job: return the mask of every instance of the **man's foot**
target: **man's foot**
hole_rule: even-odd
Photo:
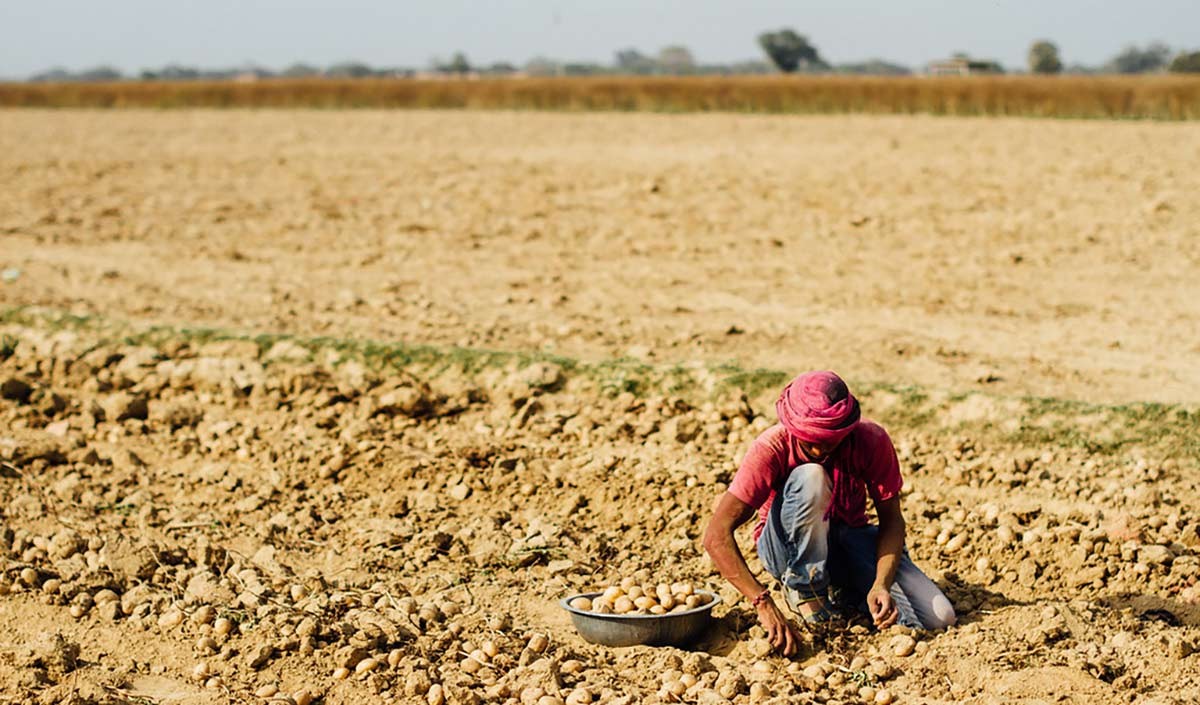
[[[792,612],[805,622],[811,624],[819,624],[828,622],[833,619],[835,615],[823,593],[808,593],[783,585],[785,600]]]

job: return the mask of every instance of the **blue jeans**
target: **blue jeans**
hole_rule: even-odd
[[[831,586],[841,590],[843,597],[838,601],[867,613],[866,596],[876,577],[878,526],[853,527],[839,521],[828,521],[825,516],[832,497],[829,476],[819,464],[805,464],[792,470],[781,491],[777,492],[757,544],[759,557],[767,571],[788,587],[804,595],[825,595]],[[939,629],[952,625],[957,620],[950,602],[931,580],[913,563],[905,548],[890,592],[899,613],[898,623],[914,628]]]

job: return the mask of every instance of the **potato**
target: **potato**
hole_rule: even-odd
[[[693,594],[694,590],[690,583],[682,582],[677,582],[672,585],[671,588],[672,593],[683,594],[685,597]]]
[[[358,663],[355,668],[355,674],[362,674],[369,673],[379,668],[380,662],[376,658],[368,657]]]
[[[539,633],[534,633],[530,638],[526,647],[533,653],[543,653],[548,646],[548,637]]]
[[[499,648],[494,641],[489,640],[483,642],[480,647],[480,649],[486,656],[489,660],[496,657],[499,653]]]
[[[569,607],[598,614],[623,614],[658,615],[681,612],[708,604],[709,598],[698,594],[690,582],[682,581],[671,583],[649,583],[649,571],[643,569],[623,578],[616,584],[607,585],[598,596],[590,599],[583,597],[572,598],[568,603]]]

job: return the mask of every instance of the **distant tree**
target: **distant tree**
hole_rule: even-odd
[[[74,76],[67,69],[60,67],[56,67],[33,75],[28,79],[32,82],[64,82],[74,80]]]
[[[1156,42],[1148,45],[1143,49],[1133,45],[1127,47],[1119,54],[1110,61],[1106,68],[1113,72],[1127,74],[1147,73],[1158,71],[1165,67],[1170,59],[1171,51],[1166,45],[1160,42]]]
[[[1177,73],[1200,73],[1200,51],[1188,53],[1182,53],[1176,56],[1169,66],[1169,71]]]
[[[602,75],[611,72],[609,68],[603,65],[592,62],[566,62],[561,65],[561,74],[569,76],[587,76]]]
[[[759,35],[758,42],[762,49],[781,72],[789,73],[801,69],[824,69],[829,66],[819,55],[818,50],[810,44],[807,38],[791,29],[782,29],[774,32],[765,32]]]
[[[1059,55],[1059,50],[1057,46],[1048,40],[1038,40],[1032,44],[1029,50],[1027,59],[1030,72],[1037,74],[1054,74],[1062,71],[1063,65]]]
[[[511,63],[501,61],[503,62],[496,62],[483,69],[482,72],[491,75],[510,75],[516,73],[518,70],[516,66]]]
[[[463,74],[470,72],[472,68],[465,54],[461,51],[455,53],[452,57],[449,63],[439,68],[445,72]]]
[[[888,62],[880,59],[871,59],[864,62],[856,63],[840,64],[833,67],[835,73],[870,75],[907,75],[912,73],[911,69],[905,66]]]
[[[654,59],[645,55],[633,48],[621,50],[616,52],[615,57],[615,65],[618,71],[623,73],[642,74],[646,74],[653,73],[656,68],[656,63]]]
[[[279,75],[289,78],[300,78],[316,76],[321,73],[320,69],[314,66],[302,63],[294,63],[283,70]]]
[[[669,74],[684,74],[694,72],[696,65],[693,55],[688,48],[678,45],[673,45],[662,48],[658,56],[657,62],[662,71]]]
[[[329,67],[325,72],[327,76],[338,78],[361,78],[373,76],[374,72],[369,65],[359,62],[349,61],[335,64]]]
[[[124,78],[122,73],[116,68],[109,66],[100,66],[84,70],[75,75],[75,80],[87,82],[103,82],[118,81]]]
[[[157,78],[163,80],[194,80],[200,78],[201,74],[200,70],[194,67],[183,66],[178,64],[170,64],[155,72]]]

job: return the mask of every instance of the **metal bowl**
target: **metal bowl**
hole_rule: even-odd
[[[694,593],[709,598],[705,604],[689,610],[658,615],[642,614],[603,614],[580,610],[570,606],[569,602],[579,597],[593,599],[603,594],[599,592],[575,594],[560,600],[560,605],[571,614],[572,622],[581,636],[589,642],[614,647],[639,645],[662,646],[666,645],[685,646],[695,642],[709,626],[712,610],[720,601],[720,596],[708,591],[698,590]]]

